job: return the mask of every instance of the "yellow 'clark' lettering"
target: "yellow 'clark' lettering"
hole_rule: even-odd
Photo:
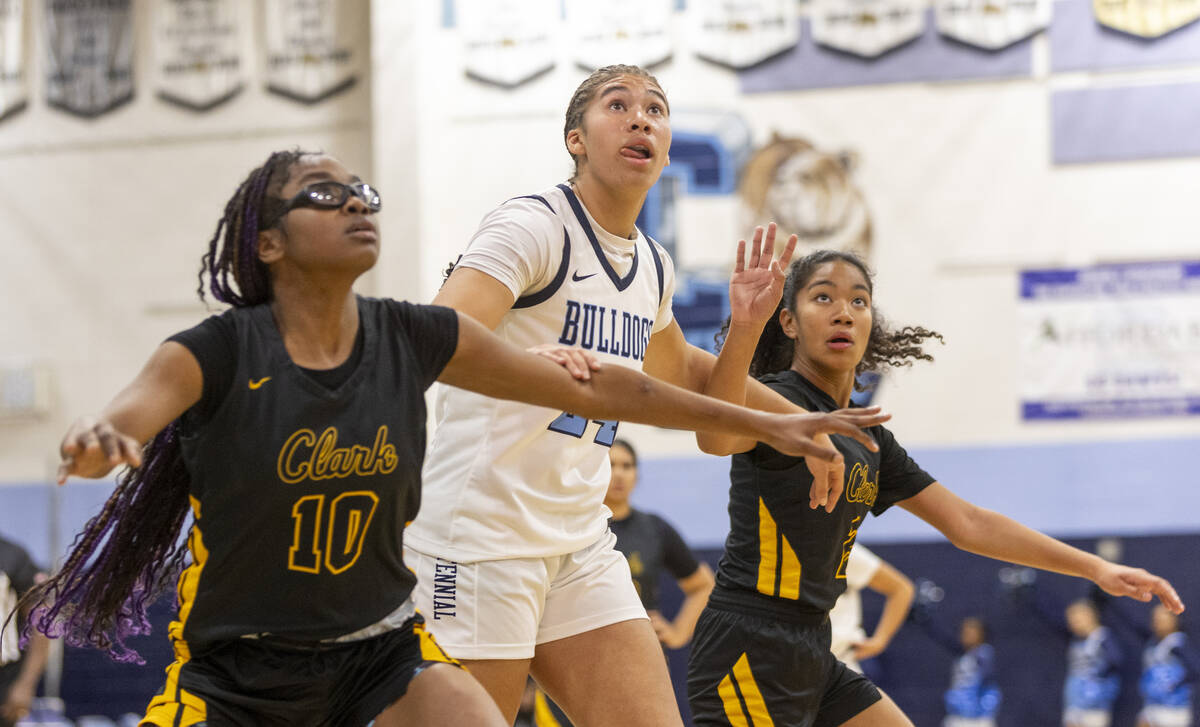
[[[874,506],[878,493],[878,471],[874,480],[869,479],[869,465],[861,463],[855,463],[848,478],[845,493],[846,501],[863,503],[870,507]]]
[[[277,465],[277,474],[283,482],[294,484],[308,479],[319,480],[392,473],[398,465],[398,456],[395,446],[388,441],[388,427],[382,424],[378,429],[372,447],[357,444],[342,447],[338,447],[338,431],[336,427],[328,427],[318,437],[312,429],[300,429],[293,433],[280,449]]]

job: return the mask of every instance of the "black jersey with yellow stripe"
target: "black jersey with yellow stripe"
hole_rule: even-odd
[[[207,424],[181,437],[184,460],[191,479],[190,494],[194,523],[188,539],[193,561],[179,580],[180,611],[171,635],[193,644],[267,633],[299,640],[321,640],[347,634],[377,622],[404,603],[416,580],[402,560],[402,530],[417,515],[426,435],[425,392],[455,352],[458,319],[451,309],[386,300],[357,298],[364,352],[350,375],[335,388],[327,388],[292,362],[267,304],[231,311],[237,336],[236,373],[232,387]]]
[[[843,493],[832,513],[808,507],[812,478],[803,459],[785,455],[760,442],[754,449],[732,457],[729,513],[731,527],[717,575],[717,585],[711,601],[714,605],[761,605],[776,613],[809,617],[829,611],[845,588],[846,561],[868,510],[877,516],[897,502],[913,496],[935,480],[908,457],[887,428],[880,426],[869,428],[881,451],[873,452],[851,438],[836,435],[831,438],[845,460],[845,480]],[[839,408],[829,395],[792,369],[762,377],[761,382],[808,411],[832,411]]]

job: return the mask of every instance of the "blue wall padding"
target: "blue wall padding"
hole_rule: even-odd
[[[1200,437],[1159,440],[952,448],[910,448],[909,454],[927,471],[959,495],[979,505],[1000,511],[1036,528],[1060,536],[1189,532],[1199,529],[1196,513],[1200,511],[1200,489],[1190,485],[1179,464],[1188,452],[1200,452]],[[666,514],[694,547],[720,547],[728,530],[728,459],[698,455],[644,460],[641,467],[641,484],[634,494],[634,502],[640,507]],[[878,518],[868,519],[859,536],[865,543],[940,539],[940,533],[897,506]]]

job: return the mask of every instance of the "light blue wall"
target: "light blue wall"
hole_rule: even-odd
[[[0,535],[23,546],[40,566],[48,567],[65,552],[66,548],[88,519],[97,514],[113,488],[112,481],[74,482],[60,488],[50,483],[0,483]],[[52,512],[57,512],[59,517],[51,519]]]
[[[1187,533],[1200,531],[1200,480],[1195,461],[1200,452],[1200,437],[1144,441],[909,450],[912,458],[942,483],[973,503],[1003,512],[1032,527],[1061,537],[1113,534]],[[728,458],[696,457],[645,459],[641,464],[641,483],[633,497],[636,506],[665,515],[695,548],[720,546],[727,532]],[[859,534],[863,542],[896,542],[929,540],[942,537],[932,528],[897,506],[880,518],[871,518]]]

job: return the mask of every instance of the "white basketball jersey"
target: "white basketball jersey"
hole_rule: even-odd
[[[422,506],[417,520],[405,531],[405,544],[425,553],[460,562],[564,555],[590,545],[604,533],[610,513],[602,504],[610,479],[608,449],[616,434],[618,422],[589,421],[565,412],[494,399],[443,384],[436,395],[435,411],[437,426],[424,464]],[[597,228],[570,187],[559,185],[543,193],[509,201],[488,218],[504,217],[506,228],[522,231],[547,230],[550,240],[524,240],[514,247],[537,245],[547,266],[531,288],[522,291],[495,331],[498,335],[522,349],[554,342],[591,351],[605,366],[620,365],[640,370],[650,336],[670,323],[674,273],[666,251],[638,232],[635,240],[620,239]],[[474,254],[470,247],[459,264],[487,271],[499,256]],[[516,271],[529,262],[503,260]],[[514,277],[496,272],[497,279]],[[484,230],[471,243],[475,248]]]

